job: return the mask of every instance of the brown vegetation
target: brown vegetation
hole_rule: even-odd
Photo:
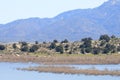
[[[38,54],[32,55],[34,54],[27,54],[26,52],[26,55],[24,54],[19,55],[21,54],[1,54],[0,57],[0,61],[3,62],[33,62],[45,64],[120,64],[120,54],[116,54],[102,55],[104,54],[98,55],[94,55],[90,54],[84,55],[73,54],[69,55],[67,54],[63,54],[55,55],[57,54],[52,55]]]
[[[19,70],[25,70],[32,71],[45,72],[58,73],[71,74],[79,74],[92,75],[109,75],[116,76],[120,76],[120,71],[118,70],[115,71],[103,70],[89,69],[76,69],[72,67],[68,67],[62,66],[63,67],[58,66],[60,67],[52,66],[40,66],[38,67],[33,67],[21,69]]]

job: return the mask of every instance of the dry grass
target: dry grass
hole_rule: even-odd
[[[75,54],[71,55],[63,54],[64,55],[60,54],[62,55],[48,55],[40,54],[42,55],[38,54],[40,55],[36,54],[34,55],[28,54],[30,55],[21,54],[23,55],[9,54],[1,54],[0,57],[0,61],[3,62],[33,62],[45,64],[120,64],[120,54],[116,54],[104,55],[90,55],[92,54],[84,55],[79,55],[77,54],[73,55]]]
[[[92,75],[109,75],[116,76],[120,76],[120,71],[116,71],[118,70],[114,71],[102,70],[102,71],[94,69],[80,69],[78,70],[74,68],[70,67],[64,67],[66,66],[61,67],[49,66],[45,66],[41,67],[33,67],[21,69],[23,70],[34,71],[42,72],[46,72],[50,73],[48,72],[53,73],[58,73],[71,74],[79,74]]]

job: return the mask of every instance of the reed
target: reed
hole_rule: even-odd
[[[13,54],[1,54],[0,57],[0,61],[3,62],[32,62],[46,64],[120,64],[120,54],[116,54],[102,55],[104,54],[100,55],[90,55],[92,54],[84,55],[79,54],[81,55],[76,54],[78,55],[74,54],[76,55],[71,55],[65,54],[67,55],[63,54],[65,55],[60,54],[62,55],[30,55],[32,54],[27,55],[23,54],[19,55]]]
[[[41,66],[37,67],[32,67],[21,69],[22,70],[35,71],[41,72],[52,73],[57,73],[61,74],[59,73],[70,74],[79,74],[92,75],[107,75],[116,76],[120,76],[120,70],[110,71],[106,69],[104,70],[88,69],[76,69],[72,67],[60,66]]]

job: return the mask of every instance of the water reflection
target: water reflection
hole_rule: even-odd
[[[120,77],[118,76],[107,76],[109,75],[103,76],[95,76],[91,75],[93,76],[87,75],[88,76],[84,75],[69,75],[61,74],[45,73],[40,73],[32,71],[33,72],[29,71],[24,71],[16,70],[16,68],[20,68],[32,66],[38,66],[38,64],[28,63],[0,63],[0,79],[3,80],[120,80]],[[115,67],[111,65],[109,65],[112,67]],[[116,68],[119,68],[119,66],[117,67],[116,65]],[[85,66],[86,65],[82,66],[85,67]],[[99,67],[101,66],[100,64]],[[75,64],[74,66],[76,66]]]

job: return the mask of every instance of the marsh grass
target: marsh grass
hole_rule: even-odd
[[[106,69],[104,70],[88,69],[75,69],[74,67],[60,66],[41,66],[37,67],[33,67],[21,69],[20,70],[36,71],[40,72],[53,73],[57,73],[61,74],[59,73],[70,74],[79,74],[92,75],[107,75],[116,76],[120,76],[120,70],[110,71]]]
[[[0,61],[3,62],[7,62],[5,61],[10,62],[32,62],[46,64],[120,64],[120,54],[111,54],[107,55],[101,54],[97,55],[87,54],[70,54],[72,55],[68,54],[54,54],[50,55],[44,54],[39,54],[35,53],[37,54],[31,54],[27,55],[21,54],[18,55],[14,54],[1,54],[0,57]]]

